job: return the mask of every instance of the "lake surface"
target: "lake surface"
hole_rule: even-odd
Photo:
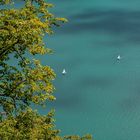
[[[55,30],[55,34],[46,39],[47,45],[55,51],[54,55],[42,57],[43,64],[51,65],[57,75],[55,82],[56,90],[55,94],[57,98],[57,102],[47,105],[51,108],[52,107],[56,109],[56,126],[62,130],[62,135],[69,134],[78,134],[83,135],[86,133],[91,133],[96,140],[140,140],[140,61],[140,1],[121,0],[105,0],[107,1],[99,0],[64,0],[66,1],[58,0],[50,0],[50,2],[54,3],[55,7],[53,11],[56,15],[68,18],[69,22],[63,26]],[[68,73],[64,76],[60,73],[64,67]],[[122,59],[117,62],[117,55],[121,55]]]
[[[48,108],[56,108],[56,116],[55,114],[57,128],[62,130],[62,135],[78,134],[83,135],[90,132],[96,140],[140,140],[140,64],[140,1],[136,0],[131,1],[129,0],[72,0],[48,0],[56,5],[52,12],[59,16],[68,18],[69,22],[63,26],[55,29],[55,34],[45,38],[47,46],[56,52],[52,55],[40,57],[44,65],[50,65],[55,70],[57,77],[54,83],[56,88],[55,96],[58,98],[55,103],[48,103]],[[67,72],[66,76],[61,74],[64,67]],[[40,109],[40,113],[45,114],[48,110],[44,110]],[[121,55],[121,61],[117,60],[117,55]]]

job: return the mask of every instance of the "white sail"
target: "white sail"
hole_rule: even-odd
[[[65,75],[67,73],[65,69],[63,69],[62,74]]]
[[[117,57],[117,60],[120,60],[121,58],[121,56],[119,54]]]

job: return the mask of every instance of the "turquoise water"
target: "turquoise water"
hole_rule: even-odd
[[[48,103],[48,108],[56,108],[56,116],[55,114],[57,128],[62,129],[62,135],[76,134],[83,135],[90,132],[96,140],[140,140],[140,132],[139,134],[140,126],[140,9],[140,1],[121,0],[105,0],[107,1],[99,0],[74,0],[76,1],[68,0],[63,1],[61,0],[48,0],[56,5],[53,11],[56,15],[68,18],[69,22],[60,28],[55,29],[55,34],[45,39],[47,46],[56,52],[52,55],[40,57],[44,65],[50,65],[55,70],[57,77],[54,83],[56,88],[55,94],[57,98],[56,102],[52,103]],[[64,67],[67,73],[64,77],[61,73]],[[45,114],[48,110],[39,109],[40,113]],[[119,54],[123,58],[119,61],[116,59]]]
[[[55,49],[55,54],[50,56],[45,56],[41,58],[44,64],[50,64],[55,71],[57,75],[57,77],[55,82],[56,90],[55,94],[57,98],[57,102],[48,105],[49,109],[52,107],[56,109],[56,120],[57,127],[61,129],[63,134],[78,134],[82,135],[86,133],[91,133],[96,140],[140,140],[140,132],[139,134],[140,126],[140,9],[140,1],[120,0],[122,1],[110,0],[102,1],[104,0],[82,0],[84,1],[77,0],[73,1],[67,0],[64,1],[60,0],[49,1],[56,5],[53,12],[59,16],[63,16],[69,18],[69,23],[55,30],[56,34],[46,39],[49,47]],[[64,67],[68,73],[64,76],[60,73]],[[116,58],[120,54],[123,58],[118,62]],[[45,111],[39,110],[43,113]]]

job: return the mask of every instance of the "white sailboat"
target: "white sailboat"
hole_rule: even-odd
[[[65,75],[67,73],[65,69],[63,69],[62,74]]]
[[[117,60],[120,60],[121,58],[121,56],[119,54],[117,57]]]

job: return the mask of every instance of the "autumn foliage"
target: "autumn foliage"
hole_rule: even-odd
[[[14,1],[6,0],[0,0],[0,4],[2,8],[0,10],[0,101],[1,111],[0,134],[0,139],[5,140],[59,140],[70,139],[77,140],[92,139],[90,135],[87,135],[83,137],[75,136],[65,136],[63,137],[59,135],[60,130],[56,130],[55,128],[53,116],[55,111],[51,110],[47,115],[41,116],[35,111],[30,108],[30,105],[36,104],[44,106],[47,101],[52,101],[56,99],[53,94],[53,92],[55,89],[52,82],[55,78],[55,74],[53,70],[48,66],[43,66],[39,60],[35,59],[31,59],[30,55],[31,56],[35,56],[37,53],[42,55],[52,53],[52,49],[46,48],[46,44],[42,41],[45,35],[49,35],[53,33],[52,26],[59,26],[63,22],[67,22],[66,18],[60,18],[56,17],[47,10],[54,5],[45,2],[44,0],[25,0],[23,6],[17,9],[11,7]],[[5,4],[9,5],[9,8],[4,8]],[[9,62],[13,60],[15,64]],[[5,114],[1,113],[5,111]]]

